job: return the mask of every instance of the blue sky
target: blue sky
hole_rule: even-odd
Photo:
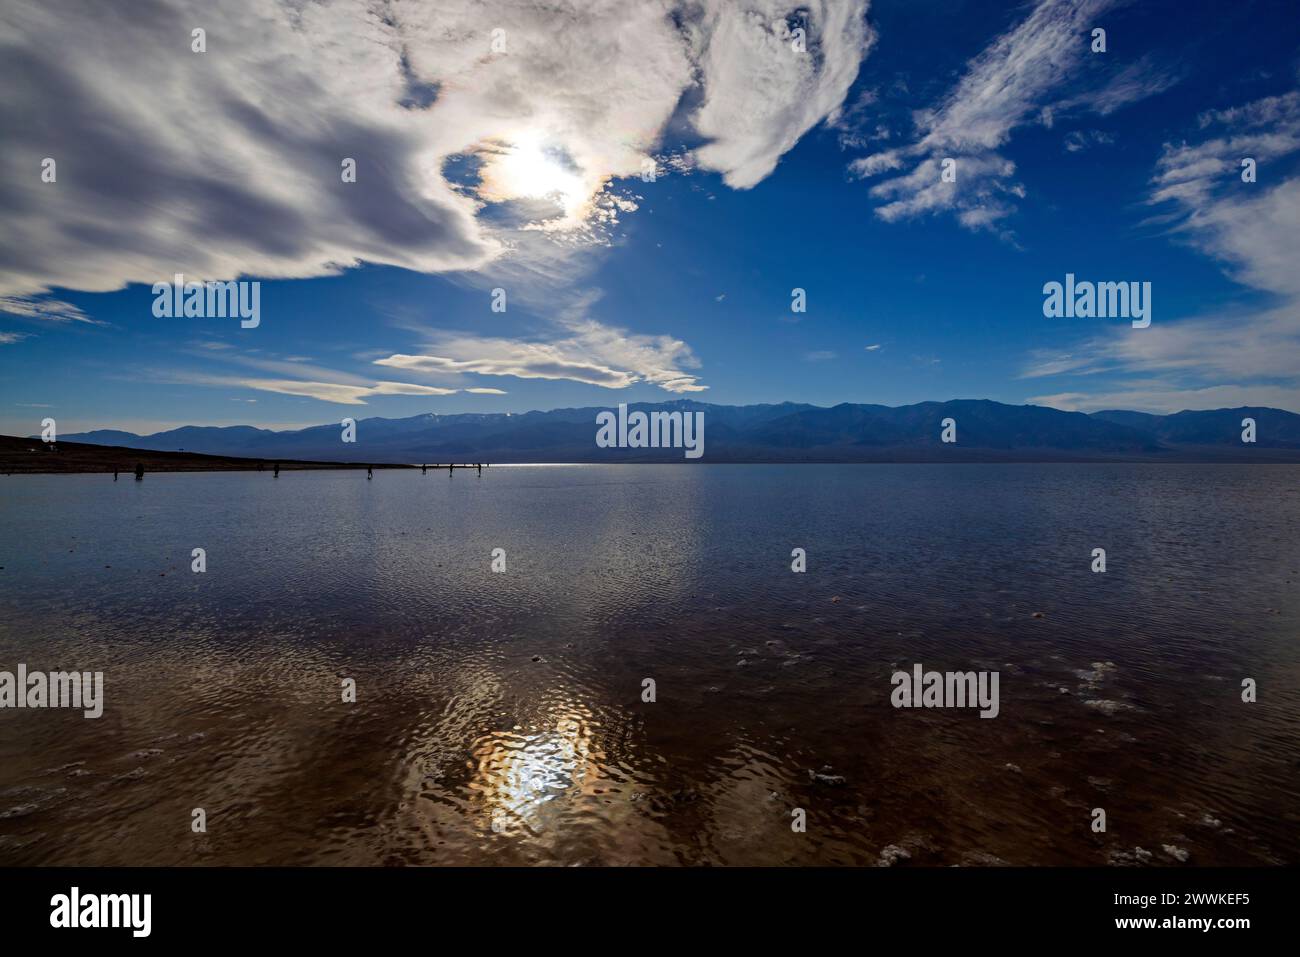
[[[1300,41],[1293,3],[809,3],[803,18],[771,0],[672,11],[672,4],[560,3],[543,16],[526,3],[396,5],[392,21],[375,22],[358,3],[336,2],[300,15],[236,2],[219,20],[200,6],[158,0],[159,16],[132,29],[51,3],[18,3],[4,13],[4,233],[0,247],[0,432],[32,434],[49,414],[64,433],[104,427],[150,432],[182,424],[297,426],[375,415],[513,411],[685,398],[714,402],[902,403],[972,397],[1084,410],[1124,407],[1158,412],[1260,403],[1300,411],[1300,167]],[[245,330],[232,318],[155,318],[152,282],[192,278],[261,280],[260,325]],[[1152,321],[1044,318],[1042,285],[1070,272],[1085,280],[1151,282]],[[339,156],[358,159],[357,183],[340,182]],[[206,23],[207,51],[192,51],[190,26]],[[41,158],[58,159],[57,182],[40,182]],[[1241,182],[1240,159],[1257,160],[1257,181]],[[1091,52],[1091,28],[1106,29],[1106,52]],[[941,182],[942,159],[956,159],[957,182]],[[792,289],[806,291],[807,312],[791,312]],[[793,49],[798,24],[807,25],[807,53]],[[492,311],[493,289],[505,289],[506,311]]]

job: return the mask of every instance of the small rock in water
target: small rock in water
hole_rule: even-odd
[[[911,853],[899,846],[890,844],[881,850],[877,866],[884,867],[889,867],[900,861],[911,860]]]
[[[1043,612],[1036,611],[1032,613],[1032,618],[1040,619],[1045,617]]]
[[[847,783],[847,779],[843,776],[832,773],[832,768],[829,766],[823,766],[819,772],[809,771],[810,780],[814,783],[830,786],[842,786]]]
[[[1090,699],[1084,701],[1085,706],[1089,707],[1109,716],[1112,716],[1123,710],[1133,710],[1133,706],[1125,702],[1105,699]]]
[[[1131,866],[1148,863],[1152,860],[1152,853],[1139,846],[1135,846],[1132,852],[1118,850],[1109,852],[1108,861],[1113,866]]]
[[[543,660],[541,655],[534,655],[531,660],[534,662],[539,662]]]
[[[959,866],[976,867],[1006,867],[1011,866],[1008,861],[989,853],[982,851],[976,851],[964,855]]]

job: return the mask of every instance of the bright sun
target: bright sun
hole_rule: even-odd
[[[502,200],[523,198],[538,199],[552,199],[564,209],[566,216],[575,216],[587,198],[587,189],[581,177],[548,154],[537,139],[525,138],[514,143],[496,156],[485,173],[490,183],[490,192]]]

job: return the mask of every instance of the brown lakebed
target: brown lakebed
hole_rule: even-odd
[[[0,862],[8,864],[367,864],[1186,865],[1296,863],[1300,856],[1300,650],[1296,645],[1300,469],[1285,465],[676,466],[512,467],[436,478],[413,472],[166,475],[113,485],[111,476],[10,476],[0,511],[0,667],[104,672],[104,716],[59,709],[0,710]],[[971,709],[895,709],[890,675],[918,664],[941,671],[998,672],[1000,708],[992,720]],[[1109,570],[1091,573],[1090,552],[1105,546]],[[190,572],[192,548],[206,549],[207,572]],[[794,547],[807,550],[807,573],[790,572]],[[1244,677],[1258,682],[1258,701],[1241,702]],[[1093,833],[1091,810],[1106,809],[1107,832]],[[207,833],[191,832],[193,809],[205,809]],[[356,681],[356,704],[341,701],[342,679]],[[805,810],[807,833],[790,830],[793,810]],[[490,570],[496,548],[505,550],[506,572]]]

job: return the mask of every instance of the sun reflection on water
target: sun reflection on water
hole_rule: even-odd
[[[528,732],[515,729],[490,733],[477,741],[472,751],[477,765],[477,776],[471,788],[481,794],[491,830],[502,835],[543,829],[546,805],[570,790],[581,787],[589,771],[592,745],[590,724],[583,716],[565,715],[556,720],[553,730],[544,729]]]

